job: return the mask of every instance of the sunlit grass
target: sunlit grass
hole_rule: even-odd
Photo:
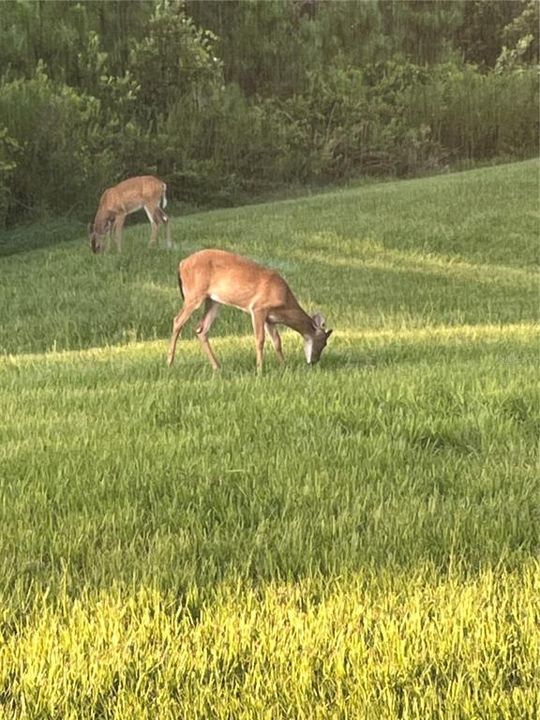
[[[308,310],[322,309],[334,327],[341,330],[463,324],[533,322],[538,320],[538,219],[535,215],[538,178],[536,163],[528,162],[436,178],[376,185],[283,202],[226,210],[172,219],[176,250],[147,250],[148,224],[143,222],[126,232],[125,254],[93,257],[80,226],[73,225],[71,242],[67,242],[70,226],[58,225],[58,238],[64,241],[53,250],[39,247],[43,229],[33,226],[22,239],[20,229],[0,241],[4,255],[0,293],[0,351],[13,353],[81,348],[163,338],[170,334],[171,320],[180,305],[175,272],[180,258],[202,247],[219,247],[243,253],[281,270]],[[234,311],[225,311],[215,325],[215,334],[245,334],[250,331],[250,319]],[[31,237],[38,249],[28,251]],[[44,236],[50,241],[50,227]]]
[[[93,257],[80,236],[54,247],[39,248],[39,228],[31,227],[19,252],[20,229],[3,240],[0,296],[0,715],[9,718],[289,718],[419,718],[537,717],[539,692],[539,463],[540,409],[536,199],[537,177],[533,162],[456,175],[353,189],[303,199],[173,219],[178,251],[148,250],[146,224],[127,231],[124,254]],[[180,256],[197,247],[225,246],[280,268],[308,310],[323,309],[335,331],[319,366],[307,369],[298,335],[284,332],[287,367],[281,369],[268,346],[264,375],[255,374],[255,351],[249,318],[229,309],[218,318],[213,345],[224,367],[214,375],[189,325],[180,343],[174,369],[165,367],[171,319],[180,304],[174,269]]]
[[[430,567],[420,567],[413,573],[367,572],[331,580],[315,576],[292,584],[276,581],[257,587],[235,583],[216,586],[212,601],[202,601],[195,589],[180,595],[143,587],[128,595],[116,588],[100,592],[83,591],[81,595],[54,603],[40,598],[30,604],[25,621],[10,628],[0,648],[0,685],[6,698],[24,698],[24,706],[8,700],[4,707],[15,717],[25,717],[24,708],[32,708],[33,716],[81,718],[99,714],[105,717],[226,718],[296,717],[301,718],[354,717],[377,718],[532,717],[540,693],[537,596],[540,591],[539,566],[529,562],[518,572],[509,573],[487,570],[468,578],[457,565],[442,577]]]

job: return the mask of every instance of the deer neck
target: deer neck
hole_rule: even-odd
[[[100,208],[96,214],[93,225],[93,230],[99,234],[103,234],[106,230],[108,219],[108,212]]]
[[[288,309],[283,312],[283,322],[288,326],[297,332],[305,338],[313,337],[314,331],[312,318],[299,306]]]

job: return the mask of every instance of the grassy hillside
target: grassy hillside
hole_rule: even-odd
[[[204,247],[219,247],[243,253],[280,269],[308,308],[321,308],[340,331],[446,325],[529,322],[536,317],[537,283],[532,271],[538,264],[537,165],[528,162],[433,178],[381,184],[288,201],[176,218],[172,229],[178,250],[150,252],[146,246],[150,233],[146,221],[127,232],[123,256],[93,257],[80,227],[59,223],[44,227],[21,228],[0,242],[3,281],[0,290],[0,351],[12,353],[85,348],[168,336],[179,301],[175,272],[179,258]],[[250,319],[233,311],[215,324],[216,333],[251,332]],[[56,232],[64,242],[71,235],[71,240],[51,248]],[[29,247],[43,243],[46,247],[29,253]]]
[[[540,690],[538,450],[540,394],[538,387],[538,177],[535,163],[523,163],[447,176],[354,188],[290,201],[173,219],[176,251],[147,249],[148,225],[127,230],[124,255],[92,256],[78,228],[66,223],[20,229],[0,240],[0,408],[0,705],[7,717],[118,718],[535,717]],[[172,371],[165,364],[171,320],[180,303],[174,270],[180,257],[204,246],[233,249],[281,269],[307,310],[323,309],[335,331],[319,367],[306,368],[298,335],[285,333],[286,370],[279,369],[269,346],[264,376],[257,377],[250,319],[230,309],[216,321],[214,346],[224,369],[215,377],[193,338],[193,323],[185,330]]]

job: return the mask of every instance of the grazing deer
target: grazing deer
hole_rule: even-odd
[[[242,256],[219,250],[203,250],[193,254],[181,262],[178,269],[178,279],[181,293],[184,300],[183,308],[173,321],[173,329],[168,356],[168,366],[173,365],[178,337],[192,313],[205,303],[205,313],[196,330],[199,339],[214,370],[219,370],[219,364],[208,341],[208,333],[221,304],[232,306],[251,314],[256,343],[257,370],[262,371],[265,334],[265,328],[272,341],[280,363],[284,361],[280,336],[275,324],[283,324],[295,330],[303,336],[306,361],[311,365],[318,361],[333,330],[325,330],[325,319],[320,313],[310,317],[300,306],[286,282],[276,271],[264,267]]]
[[[108,234],[109,238],[108,247],[110,243],[110,237],[114,230],[117,249],[121,253],[122,245],[122,232],[126,216],[144,207],[151,225],[151,232],[150,245],[155,245],[159,226],[165,223],[167,236],[167,246],[171,247],[169,220],[163,210],[166,206],[166,184],[154,176],[138,176],[123,181],[113,187],[106,189],[102,194],[93,225],[89,227],[91,249],[95,253],[104,248],[103,238]]]

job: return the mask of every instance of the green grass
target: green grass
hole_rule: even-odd
[[[0,527],[0,716],[17,718],[164,717],[535,718],[539,710],[540,614],[538,439],[540,432],[537,164],[528,162],[440,177],[375,185],[287,201],[172,219],[176,251],[146,249],[150,229],[145,223],[127,230],[124,255],[92,256],[78,226],[68,223],[22,228],[0,238]],[[174,270],[180,258],[202,247],[230,248],[281,269],[307,310],[323,309],[335,332],[318,367],[306,368],[299,336],[285,332],[286,370],[279,368],[269,346],[264,375],[257,377],[249,317],[226,309],[215,324],[214,345],[224,369],[214,376],[188,325],[172,371],[165,364],[172,317],[180,305]]]

